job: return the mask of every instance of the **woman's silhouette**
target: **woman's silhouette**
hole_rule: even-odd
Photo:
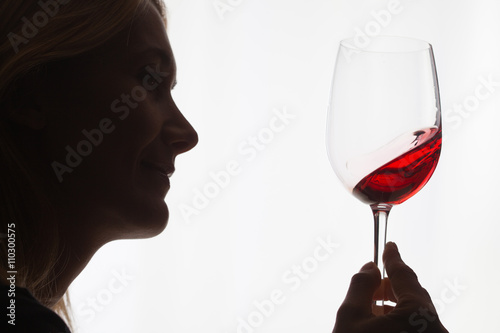
[[[197,134],[175,105],[170,92],[176,84],[176,65],[165,29],[166,21],[162,4],[157,0],[22,0],[4,0],[0,6],[0,48],[0,231],[4,236],[15,232],[15,327],[2,318],[2,325],[20,332],[68,332],[66,325],[52,310],[64,316],[66,307],[64,296],[68,287],[100,247],[113,240],[152,237],[163,231],[169,218],[164,198],[170,188],[169,177],[174,171],[175,157],[196,146]],[[389,315],[374,317],[371,310],[372,296],[380,282],[378,270],[370,263],[353,280],[345,302],[338,314],[335,332],[415,332],[421,327],[412,325],[410,316],[422,306],[427,306],[430,318],[426,332],[445,332],[438,320],[429,298],[407,266],[402,263],[395,247],[390,244],[386,253],[389,276],[393,279],[394,295],[387,295],[399,304]],[[1,242],[2,295],[9,302],[7,295],[9,288],[9,244],[5,238]]]

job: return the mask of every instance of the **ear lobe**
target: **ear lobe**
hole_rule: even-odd
[[[9,114],[9,118],[14,122],[18,124],[29,128],[35,130],[40,130],[44,128],[47,124],[45,114],[40,110],[34,107],[25,107],[27,108],[22,108],[10,111]]]

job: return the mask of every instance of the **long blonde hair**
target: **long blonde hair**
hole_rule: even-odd
[[[21,82],[44,70],[46,65],[74,57],[90,51],[103,44],[129,25],[134,16],[145,10],[151,1],[165,18],[164,8],[161,0],[62,0],[50,1],[28,0],[3,0],[0,4],[0,92],[0,264],[1,268],[0,277],[6,282],[8,267],[8,243],[5,235],[9,233],[8,226],[15,224],[15,235],[16,284],[25,287],[44,305],[49,305],[49,293],[42,292],[55,279],[53,269],[55,264],[60,258],[62,251],[57,230],[56,208],[46,194],[46,190],[16,143],[17,139],[8,118],[10,106],[29,92],[23,92]],[[62,316],[71,327],[68,293],[52,308]]]

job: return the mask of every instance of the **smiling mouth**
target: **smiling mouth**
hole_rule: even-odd
[[[156,163],[147,161],[143,161],[142,160],[141,165],[151,170],[155,171],[164,178],[168,179],[172,176],[175,171],[175,169],[173,165],[168,165],[160,163]]]

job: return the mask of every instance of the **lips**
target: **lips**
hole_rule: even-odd
[[[165,164],[158,162],[143,161],[142,160],[141,165],[151,170],[155,170],[158,174],[167,179],[171,177],[175,171],[175,167],[174,166],[169,164]]]

